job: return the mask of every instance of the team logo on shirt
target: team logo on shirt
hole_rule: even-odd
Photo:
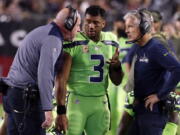
[[[167,56],[168,55],[168,51],[167,53],[163,54],[163,56]]]
[[[95,46],[95,50],[98,51],[99,49],[99,47]]]
[[[139,59],[139,63],[140,62],[148,63],[149,61],[149,60],[145,55],[145,53],[143,57],[142,55]]]
[[[87,45],[83,45],[82,49],[83,53],[88,53],[89,51],[89,49]]]
[[[78,100],[77,98],[75,101],[75,104],[79,104],[80,102],[79,98]]]

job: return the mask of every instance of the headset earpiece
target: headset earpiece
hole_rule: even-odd
[[[67,18],[65,19],[64,24],[65,28],[70,31],[72,31],[72,30],[74,27],[76,23],[78,18],[77,14],[77,10],[73,8],[69,5],[70,6],[65,7],[69,9],[69,14]]]
[[[142,9],[138,11],[140,15],[140,25],[139,26],[141,34],[143,35],[148,32],[149,32],[150,28],[151,28],[151,24],[146,18],[144,14],[146,13],[144,13],[146,9]]]

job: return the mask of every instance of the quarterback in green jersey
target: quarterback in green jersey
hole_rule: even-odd
[[[86,9],[84,20],[83,31],[79,33],[73,42],[68,43],[63,46],[64,50],[68,56],[69,63],[65,64],[66,66],[63,72],[62,78],[59,74],[59,79],[58,83],[59,85],[57,91],[57,102],[58,106],[57,109],[58,115],[56,119],[56,126],[58,130],[66,130],[66,126],[67,122],[64,122],[66,118],[65,112],[62,104],[62,100],[65,96],[62,96],[62,91],[66,89],[64,83],[65,85],[67,80],[67,89],[68,93],[67,102],[67,109],[68,127],[66,133],[68,135],[81,135],[84,131],[86,135],[106,135],[109,129],[110,123],[110,114],[108,98],[107,92],[108,82],[109,77],[115,85],[120,85],[123,75],[121,64],[119,60],[119,56],[118,43],[115,35],[109,32],[101,32],[105,25],[105,10],[98,6],[91,6]]]

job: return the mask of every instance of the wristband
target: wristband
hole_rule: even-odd
[[[57,114],[61,115],[62,114],[66,114],[66,106],[64,105],[58,105],[57,108]]]

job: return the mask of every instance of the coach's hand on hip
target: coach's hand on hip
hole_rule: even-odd
[[[145,107],[148,108],[148,106],[151,111],[153,110],[153,105],[159,101],[159,99],[157,95],[158,94],[151,94],[153,95],[149,95],[149,96],[145,98]]]

